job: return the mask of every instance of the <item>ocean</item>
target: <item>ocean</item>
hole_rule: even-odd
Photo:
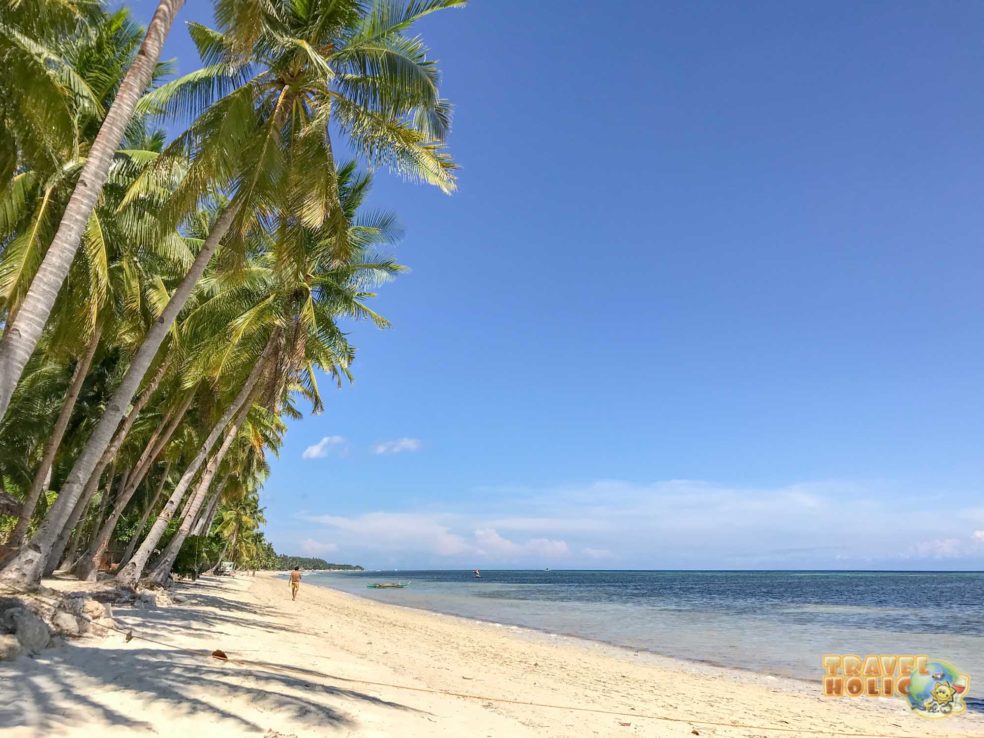
[[[950,661],[979,683],[984,683],[984,573],[783,571],[482,571],[482,579],[474,578],[471,571],[400,571],[305,574],[305,583],[326,586],[384,602],[599,641],[636,650],[811,681],[819,680],[821,655],[827,653],[897,653],[924,654]],[[412,581],[407,589],[374,590],[366,587],[375,581]]]

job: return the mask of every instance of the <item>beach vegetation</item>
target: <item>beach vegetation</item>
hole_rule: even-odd
[[[438,70],[412,24],[432,12],[462,5],[461,0],[310,0],[306,2],[215,0],[214,27],[189,24],[202,66],[177,78],[159,50],[182,2],[162,2],[145,33],[124,9],[111,11],[96,2],[25,2],[0,4],[0,62],[0,90],[19,90],[0,104],[0,491],[19,506],[15,516],[1,516],[0,582],[28,588],[59,567],[87,580],[109,571],[121,586],[166,583],[176,565],[186,569],[189,544],[219,559],[258,569],[275,557],[259,529],[264,521],[258,497],[269,470],[266,458],[282,446],[287,420],[324,409],[323,378],[340,387],[351,380],[356,352],[345,325],[362,320],[384,329],[389,322],[370,306],[376,289],[404,269],[387,253],[401,236],[395,215],[365,207],[374,169],[382,167],[410,180],[453,192],[455,166],[446,149],[451,107],[440,95]],[[47,118],[18,119],[47,95]],[[43,22],[23,15],[33,5],[53,15]]]

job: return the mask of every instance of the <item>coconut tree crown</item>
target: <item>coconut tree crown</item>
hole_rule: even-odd
[[[221,194],[238,204],[237,219],[224,243],[242,251],[251,229],[288,217],[296,218],[306,227],[317,228],[331,220],[336,238],[335,257],[344,263],[350,250],[339,197],[333,139],[340,132],[353,152],[372,166],[385,166],[410,179],[430,183],[449,193],[455,187],[454,164],[444,147],[450,124],[450,105],[439,96],[437,68],[420,38],[406,34],[415,21],[431,12],[464,4],[461,0],[434,0],[407,4],[355,2],[351,0],[268,0],[261,2],[218,2],[215,29],[192,23],[189,27],[205,66],[148,93],[141,103],[142,110],[168,120],[194,121],[167,149],[171,157],[190,162],[184,181],[172,195],[164,218],[177,224],[204,199]]]

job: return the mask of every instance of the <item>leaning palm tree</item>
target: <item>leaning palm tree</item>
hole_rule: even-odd
[[[43,453],[38,463],[28,489],[18,511],[18,520],[7,541],[8,545],[16,547],[21,546],[42,493],[50,477],[57,453],[69,423],[85,379],[99,345],[100,331],[98,327],[90,337],[84,350],[77,358],[66,393],[57,417],[45,444]]]
[[[129,561],[117,575],[117,582],[128,587],[135,586],[152,554],[189,489],[196,479],[200,470],[205,466],[202,477],[187,504],[194,507],[196,512],[203,502],[210,483],[229,448],[234,441],[249,411],[260,380],[270,368],[270,363],[281,341],[280,331],[274,329],[264,341],[264,347],[255,360],[231,401],[227,405],[182,476],[148,534]],[[217,451],[212,453],[213,447],[221,437],[222,442]]]
[[[262,455],[265,446],[279,447],[284,426],[274,413],[258,405],[243,409],[227,430],[224,441],[203,472],[196,489],[186,506],[181,524],[163,551],[146,580],[151,585],[162,585],[166,583],[182,545],[210,506],[229,485],[231,470],[246,467],[245,459]],[[209,491],[216,474],[223,466],[225,461],[226,473],[223,478],[223,484]],[[277,426],[272,442],[269,436],[257,431],[257,426]],[[268,381],[266,390],[270,391],[276,383]],[[229,458],[230,451],[236,454]],[[238,454],[234,450],[238,444]]]
[[[389,324],[364,303],[373,294],[365,289],[387,279],[401,267],[368,251],[375,244],[390,243],[399,235],[392,216],[375,214],[359,220],[356,213],[368,190],[370,177],[356,175],[354,163],[341,167],[338,176],[341,213],[348,226],[347,242],[352,246],[349,263],[339,265],[334,255],[335,236],[333,223],[316,230],[304,228],[291,220],[282,224],[267,253],[257,258],[248,279],[238,278],[238,289],[227,290],[201,306],[187,321],[227,324],[231,330],[212,338],[213,346],[197,354],[217,377],[226,374],[230,350],[245,338],[263,334],[266,325],[272,325],[279,341],[276,352],[268,357],[266,396],[271,412],[285,409],[290,392],[296,389],[309,395],[317,412],[322,405],[314,378],[316,368],[338,377],[347,374],[353,353],[335,323],[340,318],[369,318],[382,328]],[[208,463],[186,508],[185,520],[147,579],[154,584],[163,584],[198,511],[205,502],[214,473],[235,439],[246,416],[244,407],[237,419],[228,426],[223,444]],[[140,575],[137,555],[117,577],[122,584],[132,586]],[[157,541],[149,536],[143,547],[150,551]],[[162,533],[167,520],[161,519],[160,528]]]
[[[244,253],[249,234],[279,213],[296,212],[308,228],[334,222],[334,258],[344,264],[350,248],[339,202],[330,131],[334,122],[369,161],[389,165],[407,176],[438,185],[447,192],[453,188],[453,165],[441,146],[448,124],[448,105],[438,96],[436,71],[421,41],[405,34],[415,20],[435,10],[463,5],[463,0],[431,0],[402,7],[380,1],[367,13],[357,0],[312,0],[302,3],[283,0],[245,3],[260,9],[255,13],[218,16],[223,33],[195,26],[193,33],[205,60],[212,63],[206,69],[165,86],[147,96],[148,109],[194,112],[221,95],[171,147],[172,154],[192,161],[183,184],[175,192],[163,217],[176,225],[219,187],[231,194],[187,274],[147,334],[128,371],[75,464],[57,500],[32,541],[0,569],[0,579],[30,586],[38,582],[57,532],[64,526],[167,334],[222,241],[231,255]],[[245,48],[254,48],[255,64],[243,55]],[[153,177],[146,178],[147,187],[158,187]],[[232,19],[243,21],[233,29]]]
[[[46,333],[46,355],[56,357],[66,352],[76,361],[69,388],[38,463],[10,543],[20,544],[51,472],[79,394],[106,328],[110,346],[142,334],[145,315],[141,315],[143,293],[154,279],[174,270],[172,260],[182,269],[191,261],[191,252],[179,240],[142,242],[139,225],[148,218],[134,207],[119,213],[122,197],[138,175],[159,153],[164,140],[158,135],[134,129],[125,142],[127,148],[116,155],[99,206],[91,213],[82,241],[80,257],[73,264],[67,287],[60,292]],[[14,185],[0,192],[0,240],[6,244],[0,255],[0,305],[11,315],[17,314],[53,231],[75,185],[90,142],[99,134],[100,115],[79,116],[78,125],[82,138],[78,156],[47,177],[41,171],[23,168],[15,177]],[[64,54],[77,76],[99,103],[109,106],[139,44],[142,32],[122,9],[65,44]],[[168,66],[159,65],[154,76],[165,74]]]
[[[167,461],[159,474],[158,480],[153,492],[148,495],[143,504],[143,509],[135,526],[125,549],[120,557],[119,564],[123,565],[128,562],[140,540],[150,515],[155,511],[169,480],[169,474],[172,462]]]
[[[98,531],[93,537],[86,552],[77,562],[73,562],[73,572],[81,579],[94,580],[117,524],[144,480],[169,443],[191,407],[195,396],[195,391],[183,391],[183,397],[180,389],[172,389],[164,400],[162,422],[152,429],[147,439],[142,441],[142,451],[133,465],[127,482],[121,489]],[[157,502],[153,499],[145,510],[147,517]],[[142,531],[146,516],[138,528]]]
[[[11,320],[0,341],[0,419],[5,415],[16,385],[41,336],[60,290],[67,276],[107,177],[114,157],[139,100],[152,78],[165,39],[174,19],[184,0],[160,0],[142,44],[121,84],[87,157],[76,185],[46,254],[16,316]]]

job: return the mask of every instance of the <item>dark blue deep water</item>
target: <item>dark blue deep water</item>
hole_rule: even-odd
[[[482,579],[475,579],[470,571],[417,571],[308,574],[306,582],[328,586],[386,602],[601,641],[634,649],[810,680],[818,678],[822,653],[921,653],[949,660],[978,680],[984,680],[984,573],[874,572],[482,571]],[[371,590],[367,583],[411,580],[410,588],[398,590]]]

